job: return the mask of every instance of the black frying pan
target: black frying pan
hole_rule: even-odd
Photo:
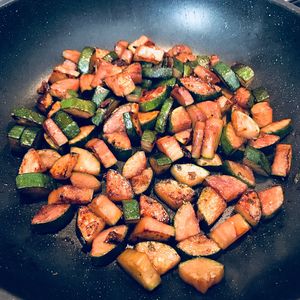
[[[25,0],[14,2],[0,9],[0,97],[1,101],[0,120],[1,139],[0,178],[0,284],[2,288],[22,298],[29,299],[181,299],[185,298],[194,299],[204,298],[209,299],[294,299],[300,296],[299,274],[300,264],[300,212],[299,185],[293,182],[299,167],[299,139],[297,131],[300,127],[299,109],[300,79],[300,21],[299,14],[284,5],[266,1],[201,1],[197,0],[123,1],[97,1],[87,0],[75,1]],[[36,98],[35,87],[50,71],[51,67],[58,63],[61,50],[68,48],[80,49],[86,45],[96,45],[102,47],[112,48],[115,41],[121,39],[133,40],[142,34],[149,35],[155,42],[166,47],[176,43],[186,43],[201,53],[217,53],[227,62],[239,61],[250,64],[256,72],[256,85],[263,83],[270,92],[276,118],[293,117],[295,131],[288,139],[294,146],[293,168],[289,179],[283,183],[286,193],[284,209],[271,221],[262,224],[220,257],[219,261],[225,264],[225,279],[203,297],[180,280],[176,271],[172,271],[163,277],[163,284],[152,293],[147,293],[119,268],[114,263],[104,268],[92,267],[88,257],[82,251],[72,223],[57,235],[43,236],[32,234],[29,227],[30,219],[40,204],[25,205],[20,202],[14,183],[19,160],[11,155],[6,144],[6,126],[10,119],[9,113],[14,106],[31,103]]]

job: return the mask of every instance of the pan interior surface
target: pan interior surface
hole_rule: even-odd
[[[50,72],[52,67],[59,63],[61,52],[65,49],[81,49],[87,45],[112,49],[115,41],[122,39],[132,41],[144,33],[166,49],[177,43],[186,43],[199,53],[217,53],[225,62],[244,62],[253,67],[256,77],[253,86],[263,85],[268,89],[275,114],[275,119],[292,118],[294,130],[286,141],[293,144],[294,157],[292,170],[288,179],[279,183],[284,186],[286,200],[283,210],[270,221],[262,223],[245,238],[235,244],[218,259],[225,267],[225,279],[206,294],[206,299],[252,299],[258,297],[268,299],[292,299],[300,297],[300,290],[296,273],[300,266],[300,226],[299,217],[300,205],[299,196],[300,182],[294,179],[299,169],[299,158],[300,142],[298,132],[300,125],[299,110],[300,80],[300,58],[299,54],[300,18],[296,13],[274,3],[266,1],[240,1],[238,5],[234,0],[200,1],[194,0],[172,1],[120,1],[116,0],[106,1],[81,0],[77,1],[33,1],[25,0],[13,2],[0,9],[0,98],[1,102],[0,119],[1,156],[0,163],[0,287],[23,299],[147,299],[199,299],[199,294],[180,280],[177,271],[171,271],[162,278],[162,283],[151,295],[139,286],[114,263],[104,268],[93,267],[87,254],[81,252],[81,246],[75,234],[75,220],[56,235],[36,235],[31,232],[29,223],[40,203],[24,204],[15,190],[15,177],[21,160],[10,153],[6,140],[7,125],[10,121],[10,112],[14,107],[22,105],[32,106],[36,98],[36,87]],[[273,184],[270,179],[265,185]]]

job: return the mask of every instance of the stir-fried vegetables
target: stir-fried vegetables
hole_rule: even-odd
[[[241,62],[231,66],[221,61],[217,55],[197,55],[185,44],[176,45],[166,52],[145,35],[130,43],[122,39],[115,44],[114,50],[86,47],[79,51],[70,49],[63,51],[64,61],[54,68],[48,79],[42,83],[36,105],[39,112],[23,107],[15,108],[11,114],[16,123],[8,132],[8,139],[12,150],[24,155],[16,180],[17,189],[26,197],[48,200],[31,219],[32,230],[50,234],[66,227],[77,210],[76,234],[96,265],[105,265],[117,259],[119,265],[147,290],[154,290],[161,282],[161,276],[177,265],[181,259],[193,258],[179,264],[179,276],[202,293],[221,280],[224,274],[224,266],[216,261],[201,257],[214,255],[227,248],[260,222],[260,218],[271,218],[284,204],[284,192],[279,184],[257,192],[255,175],[285,177],[289,175],[292,162],[292,144],[278,143],[292,130],[290,118],[274,120],[271,97],[264,87],[250,89],[255,74],[251,67]],[[227,210],[231,205],[234,212],[228,216]],[[133,249],[125,249],[127,245],[135,245]],[[176,250],[171,247],[177,242]]]

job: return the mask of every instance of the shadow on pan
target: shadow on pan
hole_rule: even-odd
[[[14,1],[0,10],[0,99],[1,103],[0,118],[0,136],[1,140],[0,165],[0,287],[23,299],[149,299],[199,299],[199,293],[181,282],[175,270],[164,276],[162,285],[150,294],[140,287],[115,264],[102,268],[94,268],[83,252],[75,235],[74,222],[58,234],[45,236],[33,235],[29,227],[30,219],[39,204],[22,205],[15,191],[14,180],[19,161],[12,156],[5,145],[5,129],[9,119],[9,113],[14,106],[31,103],[35,97],[35,87],[59,60],[61,51],[67,48],[81,49],[84,45],[96,45],[100,47],[112,48],[115,41],[121,39],[133,40],[142,34],[148,35],[165,48],[176,43],[187,43],[200,53],[217,53],[227,62],[239,61],[250,64],[256,72],[256,85],[263,84],[270,92],[276,118],[293,117],[295,130],[288,141],[295,145],[293,169],[288,180],[283,183],[286,193],[286,202],[283,210],[270,222],[263,224],[236,247],[221,256],[219,260],[225,264],[225,279],[206,294],[205,299],[250,299],[257,298],[294,299],[300,296],[300,289],[295,276],[300,266],[300,224],[298,215],[300,210],[299,192],[300,184],[293,184],[299,165],[299,131],[300,125],[299,113],[300,75],[299,53],[300,19],[298,13],[276,3],[265,1],[226,1],[169,0],[151,1],[55,1]]]

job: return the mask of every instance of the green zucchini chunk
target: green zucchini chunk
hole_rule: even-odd
[[[61,100],[61,109],[76,117],[86,119],[91,117],[95,114],[96,110],[96,104],[93,102],[89,100],[85,100],[77,98],[70,98],[66,99]]]
[[[76,122],[66,113],[63,111],[57,111],[59,112],[55,113],[53,117],[52,117],[54,121],[63,132],[68,139],[72,139],[76,137],[80,132],[80,129]]]
[[[78,63],[78,68],[81,73],[86,74],[91,72],[90,61],[95,49],[91,47],[85,47],[81,52],[80,57]]]
[[[30,109],[23,107],[18,107],[20,108],[16,108],[12,111],[11,116],[16,120],[18,124],[27,126],[42,125],[45,120],[45,117],[42,115]]]

